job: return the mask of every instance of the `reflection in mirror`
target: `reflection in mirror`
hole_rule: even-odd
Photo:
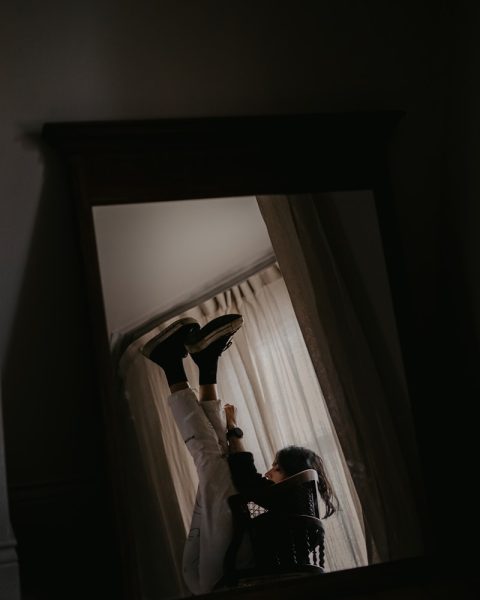
[[[309,448],[321,457],[336,498],[336,512],[320,523],[325,532],[324,561],[320,537],[303,543],[308,555],[296,563],[275,557],[282,567],[275,570],[275,578],[312,573],[304,565],[322,567],[325,572],[350,568],[393,557],[381,553],[385,545],[370,515],[376,505],[367,492],[369,463],[354,446],[362,439],[342,420],[342,407],[331,410],[336,396],[328,362],[339,346],[323,344],[335,317],[327,300],[323,305],[332,322],[320,332],[313,321],[308,323],[309,303],[318,303],[307,286],[309,257],[304,253],[294,275],[285,257],[298,235],[309,237],[299,213],[307,215],[311,226],[315,220],[308,212],[312,197],[298,196],[289,200],[283,197],[214,198],[201,200],[93,207],[94,220],[105,312],[116,370],[131,419],[126,441],[132,462],[125,466],[129,483],[129,502],[135,525],[136,552],[145,596],[161,598],[179,597],[212,590],[219,579],[221,587],[234,581],[225,577],[224,557],[234,538],[228,497],[236,495],[228,468],[228,445],[224,446],[226,425],[223,409],[220,424],[210,415],[220,458],[212,473],[202,459],[192,460],[192,436],[201,434],[177,423],[164,368],[141,353],[143,347],[179,318],[194,319],[201,327],[224,315],[241,314],[243,321],[218,361],[217,392],[221,402],[236,405],[236,423],[243,431],[243,439],[230,438],[231,453],[238,449],[252,452],[258,473],[281,469],[281,480],[290,476],[275,461],[277,450],[292,445]],[[324,203],[336,206],[332,230],[340,224],[359,276],[378,320],[377,325],[402,388],[401,362],[372,194],[365,192],[330,194]],[[205,378],[200,386],[201,371],[190,355],[183,362],[186,378],[197,397],[205,391]],[[262,549],[267,554],[282,545],[277,534],[288,526],[271,518]],[[256,567],[247,531],[236,554],[236,567]],[[275,513],[275,502],[253,495],[261,509],[249,515],[258,523],[269,523],[264,511]],[[296,232],[281,229],[281,219],[273,216],[283,205],[293,214],[297,211]],[[192,518],[197,512],[212,517],[214,536],[204,523],[201,537]],[[273,565],[267,564],[260,571],[244,573],[243,583],[255,584]],[[321,484],[319,501],[310,516],[324,517],[328,510]],[[285,490],[270,471],[270,483],[277,490]],[[204,415],[217,403],[200,403]],[[304,277],[306,282],[291,287],[295,277]],[[412,555],[414,544],[407,545],[403,555]],[[345,253],[338,255],[340,267],[345,265]],[[320,372],[328,372],[326,390]],[[316,467],[310,462],[296,471]],[[344,321],[353,322],[348,310]],[[347,310],[345,301],[338,309]]]

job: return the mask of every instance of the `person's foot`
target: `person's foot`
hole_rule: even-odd
[[[142,354],[163,368],[173,363],[177,363],[187,356],[187,350],[184,345],[187,337],[200,329],[199,323],[193,318],[186,317],[177,320],[168,326],[162,331],[146,343],[140,350]]]
[[[238,314],[229,314],[218,317],[209,322],[202,328],[191,332],[187,337],[185,341],[185,346],[194,361],[200,368],[205,365],[213,363],[216,364],[219,357],[231,344],[231,339],[235,333],[243,325],[243,317]]]

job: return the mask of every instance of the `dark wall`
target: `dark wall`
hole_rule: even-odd
[[[438,68],[443,68],[444,86],[432,92],[432,106],[425,111],[432,114],[441,106],[436,123],[421,114],[417,116],[431,127],[429,136],[435,147],[408,142],[399,152],[410,153],[415,165],[407,178],[401,171],[405,161],[398,160],[395,167],[395,194],[406,267],[406,291],[411,310],[401,326],[408,348],[406,358],[414,383],[411,390],[428,496],[428,525],[430,529],[430,551],[441,559],[447,547],[453,569],[477,564],[478,521],[467,516],[465,527],[456,521],[459,515],[469,513],[465,503],[475,495],[478,449],[476,442],[475,398],[480,398],[479,359],[479,296],[478,193],[480,180],[477,167],[479,154],[478,119],[479,78],[478,73],[479,46],[474,31],[480,15],[478,8],[471,3],[459,2],[447,9],[448,26],[438,50]],[[414,193],[417,197],[417,202],[408,202]],[[433,101],[443,96],[440,103]]]
[[[0,121],[2,162],[0,219],[2,275],[0,354],[2,362],[2,391],[10,504],[25,593],[35,598],[80,596],[84,588],[99,586],[116,598],[116,541],[111,529],[109,497],[104,468],[101,416],[92,361],[85,292],[74,219],[61,172],[53,159],[41,159],[37,147],[25,138],[47,121],[215,115],[264,114],[393,108],[408,112],[392,146],[392,179],[396,216],[407,268],[405,293],[412,310],[402,330],[411,352],[407,362],[418,383],[412,393],[418,423],[434,523],[464,515],[474,465],[469,456],[475,448],[462,433],[465,417],[470,418],[477,398],[476,349],[479,328],[476,225],[479,179],[475,169],[478,152],[478,83],[476,27],[480,17],[472,3],[459,2],[451,11],[444,2],[256,1],[155,2],[125,3],[87,0],[70,7],[59,1],[27,8],[17,2],[2,8],[1,29],[3,69]],[[470,525],[450,526],[451,539],[456,550],[469,541]]]
[[[78,237],[63,170],[48,151],[43,153],[44,177],[37,215],[34,223],[29,253],[4,367],[3,387],[5,432],[11,520],[17,540],[22,592],[25,598],[83,598],[91,594],[93,585],[98,594],[115,597],[116,580],[120,573],[108,479],[106,475],[102,415],[93,362],[93,351]]]

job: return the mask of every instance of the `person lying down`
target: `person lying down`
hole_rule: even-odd
[[[217,370],[219,358],[231,345],[233,336],[244,323],[240,314],[227,314],[214,319],[203,327],[193,318],[181,318],[169,325],[141,349],[141,353],[163,369],[171,394],[167,400],[177,426],[193,459],[198,474],[199,484],[189,532],[183,553],[183,574],[186,585],[194,595],[211,592],[222,578],[225,553],[232,539],[233,523],[228,498],[244,489],[261,488],[272,486],[295,474],[307,469],[317,470],[319,493],[325,505],[324,519],[334,513],[336,500],[320,457],[311,450],[295,446],[289,446],[278,451],[269,470],[263,476],[256,471],[252,454],[244,450],[242,430],[238,427],[236,409],[233,404],[226,404],[223,410],[217,394]],[[199,370],[199,398],[189,385],[183,363],[189,353]],[[251,550],[245,545],[238,557],[238,568],[251,566]]]

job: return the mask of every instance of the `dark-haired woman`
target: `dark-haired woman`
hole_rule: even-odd
[[[322,459],[316,453],[309,449],[297,446],[288,446],[278,451],[269,470],[263,476],[255,469],[253,455],[245,450],[242,439],[243,435],[237,423],[237,412],[235,406],[228,404],[224,407],[226,416],[227,430],[227,436],[229,440],[229,464],[234,484],[237,490],[241,493],[248,494],[256,490],[268,489],[271,485],[279,483],[287,478],[307,469],[314,469],[318,476],[318,489],[325,506],[324,518],[331,516],[335,511],[336,498],[331,485],[327,477]]]
[[[163,369],[171,392],[168,402],[177,426],[195,463],[199,484],[190,530],[185,545],[183,557],[183,576],[191,593],[198,594],[210,592],[222,578],[224,557],[233,535],[232,516],[227,499],[238,492],[231,475],[240,489],[245,486],[273,485],[290,474],[292,469],[307,469],[307,458],[294,457],[295,452],[288,449],[279,452],[275,461],[265,478],[256,472],[251,454],[244,451],[236,418],[235,408],[229,404],[225,413],[217,396],[217,370],[219,357],[231,344],[231,338],[243,323],[242,315],[230,314],[214,319],[202,327],[192,318],[182,318],[169,325],[142,348],[142,353]],[[199,391],[198,398],[189,385],[182,361],[189,353],[199,370]],[[326,517],[333,513],[333,496],[322,466],[318,471],[327,491],[321,492],[327,508]],[[239,552],[237,566],[241,568],[251,566],[251,548],[246,544]],[[312,452],[309,465],[317,458]]]
[[[290,517],[297,515],[318,516],[312,503],[311,489],[305,488],[303,485],[283,488],[281,493],[276,493],[275,486],[300,472],[312,469],[316,471],[318,478],[317,483],[319,494],[323,501],[325,510],[322,518],[327,518],[335,512],[336,498],[326,474],[322,459],[312,450],[297,446],[288,446],[280,450],[276,454],[271,467],[263,476],[256,470],[252,454],[245,451],[242,442],[242,433],[238,426],[235,406],[225,405],[229,443],[229,464],[234,485],[243,498],[243,507],[237,515],[237,523],[234,547],[247,539],[251,544],[254,570],[257,574],[275,572],[292,564],[323,567],[324,550],[322,529],[314,528],[308,535],[304,529],[296,530],[294,536],[296,540],[294,550],[291,544],[293,530],[288,525]],[[268,511],[253,519],[246,518],[248,501],[253,501]],[[235,573],[239,568],[230,557],[227,563],[226,582],[235,582],[236,577]]]

